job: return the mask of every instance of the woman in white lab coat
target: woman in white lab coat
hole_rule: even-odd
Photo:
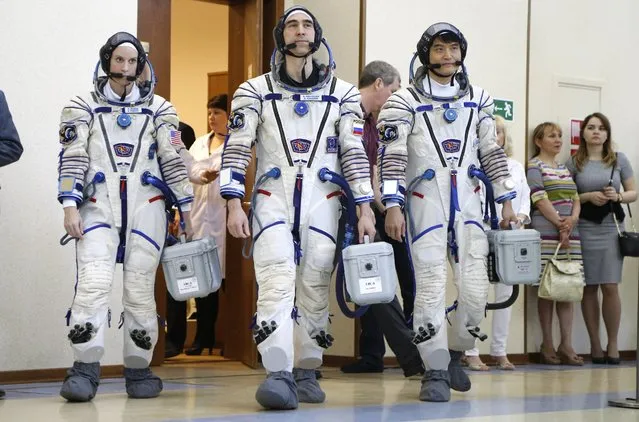
[[[220,168],[224,142],[227,132],[226,124],[228,119],[227,110],[227,94],[211,97],[207,105],[210,132],[198,138],[191,147],[189,151],[195,162],[194,166],[206,166],[208,170],[213,172],[213,182],[206,184],[193,184],[194,192],[194,198],[191,211],[191,222],[195,239],[206,237],[214,237],[216,243],[222,270],[222,276],[225,277],[226,201],[220,195],[219,180],[217,176]],[[210,355],[215,342],[215,323],[218,311],[218,292],[215,292],[203,298],[196,298],[197,316],[197,330],[193,346],[184,353],[188,355],[200,355],[204,349],[208,349]]]

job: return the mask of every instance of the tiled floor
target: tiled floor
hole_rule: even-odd
[[[60,383],[23,384],[3,386],[8,396],[0,402],[0,421],[43,421],[104,422],[115,421],[138,422],[165,421],[177,422],[196,421],[259,421],[348,422],[458,420],[481,422],[546,422],[559,421],[614,422],[639,421],[639,410],[609,408],[607,399],[635,397],[635,364],[624,364],[620,367],[590,366],[578,368],[529,365],[512,372],[492,371],[484,373],[471,373],[473,388],[469,393],[454,393],[450,403],[424,403],[417,400],[420,381],[404,379],[399,370],[388,370],[383,374],[351,375],[347,376],[332,368],[323,370],[322,388],[327,392],[327,402],[320,405],[302,404],[297,411],[277,412],[262,411],[254,399],[255,388],[263,378],[261,371],[254,371],[234,362],[168,364],[155,371],[164,379],[164,390],[159,398],[147,400],[127,400],[122,379],[103,379],[93,403],[67,404],[58,394]]]

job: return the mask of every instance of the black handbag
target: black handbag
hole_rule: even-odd
[[[633,232],[625,231],[621,231],[615,214],[613,211],[613,217],[617,228],[618,234],[619,243],[621,255],[624,257],[639,257],[639,233],[637,233],[635,228],[634,223],[629,205],[627,203],[628,207],[628,212],[632,224]]]
[[[625,214],[620,203],[609,201],[606,204],[599,206],[590,202],[582,203],[579,218],[587,220],[598,224],[602,223],[609,213],[613,212],[619,222],[623,222],[625,218]],[[610,177],[610,185],[612,185],[614,174],[615,166],[613,164]]]
[[[639,257],[639,233],[637,233],[632,216],[631,210],[629,204],[626,204],[630,218],[633,231],[631,232],[625,231],[621,231],[619,225],[617,215],[611,202],[612,213],[618,233],[618,238],[621,255],[624,257]],[[621,209],[620,203],[616,205]],[[613,173],[614,171],[614,165],[613,167]]]

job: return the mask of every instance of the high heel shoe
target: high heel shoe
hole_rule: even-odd
[[[561,361],[557,355],[556,355],[554,350],[552,350],[552,354],[546,352],[545,353],[543,348],[544,347],[540,348],[540,364],[551,365],[560,365]]]
[[[560,360],[561,364],[575,366],[581,366],[585,365],[583,359],[579,356],[575,354],[573,355],[569,355],[564,352],[558,349],[557,354],[557,355]]]
[[[213,347],[200,347],[199,345],[195,345],[191,348],[186,350],[185,353],[186,355],[191,356],[201,355],[204,350],[208,348],[208,355],[212,355],[213,353]]]
[[[620,356],[615,357],[611,357],[608,352],[608,348],[607,346],[605,362],[603,363],[607,363],[609,365],[620,365]]]

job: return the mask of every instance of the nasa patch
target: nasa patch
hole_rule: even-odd
[[[134,149],[134,146],[130,144],[122,143],[118,143],[120,144],[114,144],[113,147],[116,156],[121,157],[131,157]]]
[[[330,136],[326,138],[326,153],[338,153],[339,151],[339,140],[338,136]]]
[[[398,130],[396,125],[392,125],[386,124],[388,125],[384,125],[379,128],[379,136],[381,141],[384,142],[390,142],[396,140],[398,137]]]
[[[73,125],[65,125],[59,130],[60,142],[62,144],[68,144],[72,142],[77,139],[77,130],[75,126]]]
[[[443,148],[446,153],[455,153],[459,152],[461,144],[461,141],[456,139],[449,139],[442,141],[441,144]]]
[[[301,139],[295,139],[290,141],[290,142],[293,152],[298,153],[307,153],[310,149],[311,142],[309,140]]]
[[[228,122],[228,129],[232,131],[238,130],[244,127],[245,123],[245,117],[243,113],[237,112],[232,112],[229,117]]]

